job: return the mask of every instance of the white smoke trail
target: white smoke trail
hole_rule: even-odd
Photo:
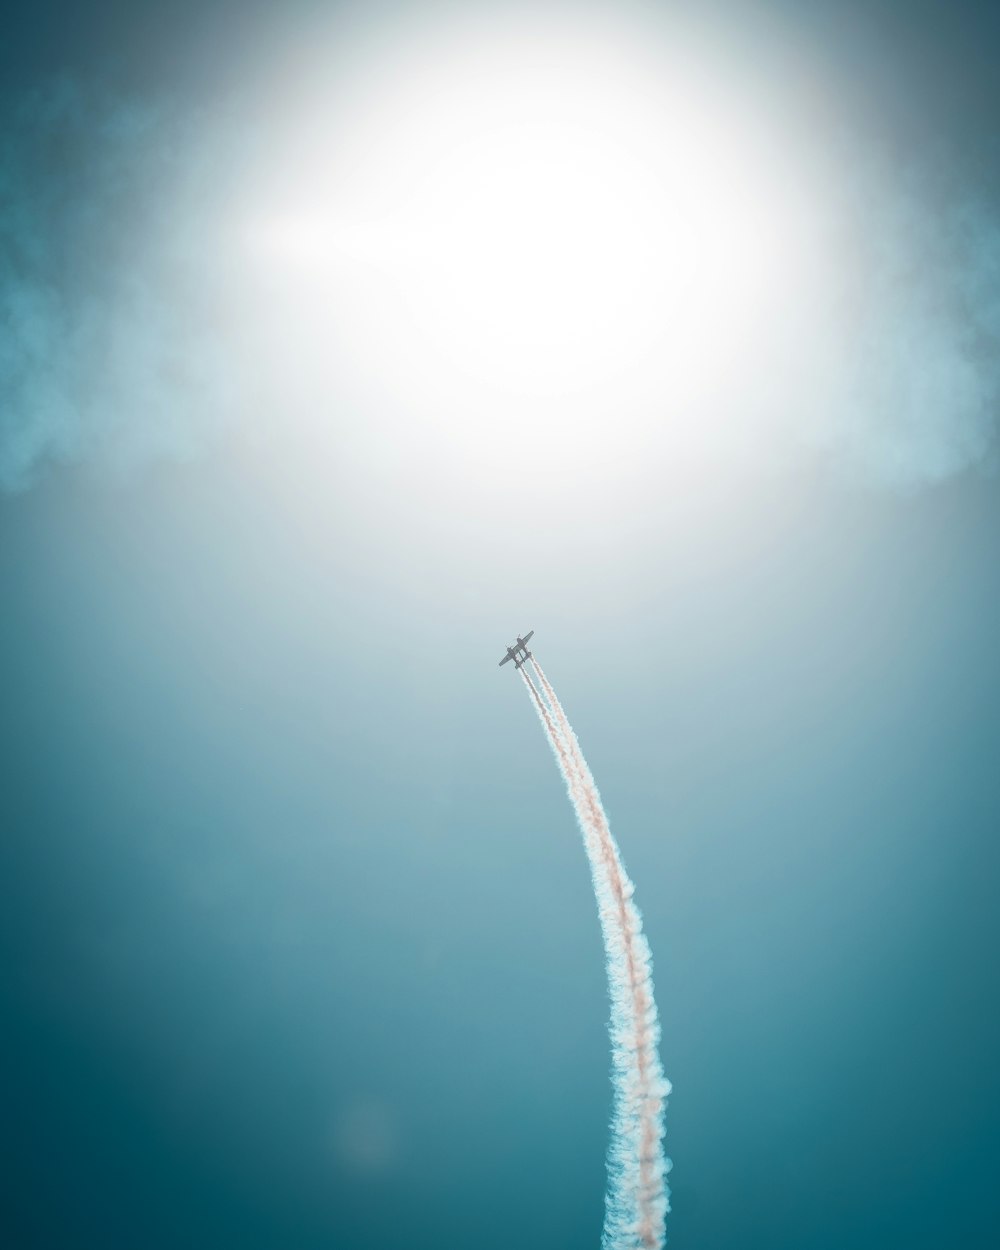
[[[669,1206],[665,1177],[671,1165],[662,1152],[663,1108],[670,1086],[663,1073],[658,1052],[659,1026],[653,993],[650,953],[632,897],[634,887],[627,875],[601,803],[597,787],[560,702],[536,660],[532,660],[545,695],[544,701],[524,667],[520,670],[557,759],[580,825],[592,874],[606,952],[611,1004],[611,1031],[615,1101],[608,1159],[609,1179],[602,1244],[605,1250],[658,1250],[664,1244],[664,1218]]]

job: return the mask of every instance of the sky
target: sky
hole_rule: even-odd
[[[993,1245],[997,1216],[1000,1011],[996,991],[1000,706],[1000,499],[997,488],[1000,179],[992,6],[936,3],[484,4],[37,4],[11,13],[0,54],[0,568],[3,589],[0,976],[5,1240],[18,1250],[84,1247],[575,1247],[599,1242],[611,1093],[602,948],[585,858],[555,766],[521,685],[496,660],[528,628],[595,772],[646,923],[663,1032],[674,1248]]]

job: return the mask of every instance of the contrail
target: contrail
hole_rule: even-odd
[[[536,659],[531,659],[545,697],[537,689],[523,665],[520,669],[562,772],[579,823],[592,874],[606,953],[611,1003],[614,1105],[608,1161],[609,1179],[602,1246],[607,1250],[657,1250],[664,1245],[664,1217],[669,1208],[666,1174],[671,1166],[662,1149],[664,1103],[671,1087],[662,1070],[658,1052],[660,1030],[653,993],[650,952],[632,896],[634,888],[624,868],[591,773],[560,702]]]

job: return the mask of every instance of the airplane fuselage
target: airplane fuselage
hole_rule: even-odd
[[[535,632],[531,630],[523,637],[518,635],[516,643],[509,646],[503,659],[499,662],[501,666],[509,661],[514,660],[516,669],[522,667],[531,656],[531,652],[527,648],[527,643]]]

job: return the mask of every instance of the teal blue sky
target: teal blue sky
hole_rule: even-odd
[[[864,370],[833,365],[837,403],[813,392],[808,334],[788,338],[790,389],[755,392],[737,453],[709,442],[681,456],[664,413],[637,420],[609,405],[603,419],[575,430],[589,450],[555,458],[531,410],[470,435],[341,375],[337,342],[296,391],[279,367],[262,368],[225,314],[233,276],[217,246],[224,209],[284,126],[246,102],[273,99],[298,51],[345,66],[337,21],[359,23],[354,9],[103,5],[17,14],[4,56],[3,287],[0,537],[3,772],[0,788],[0,1046],[5,1243],[20,1250],[128,1247],[287,1250],[597,1245],[610,1103],[603,954],[585,860],[560,781],[523,689],[497,661],[515,632],[529,629],[593,766],[647,923],[664,1036],[673,1201],[667,1236],[678,1249],[993,1246],[1000,1120],[997,879],[1000,866],[1000,502],[995,471],[996,90],[986,58],[997,15],[971,5],[714,5],[698,37],[734,65],[766,55],[779,102],[823,82],[813,138],[830,149],[846,215],[877,208],[843,256],[869,278],[858,287]],[[405,32],[426,10],[388,7],[371,29]]]

